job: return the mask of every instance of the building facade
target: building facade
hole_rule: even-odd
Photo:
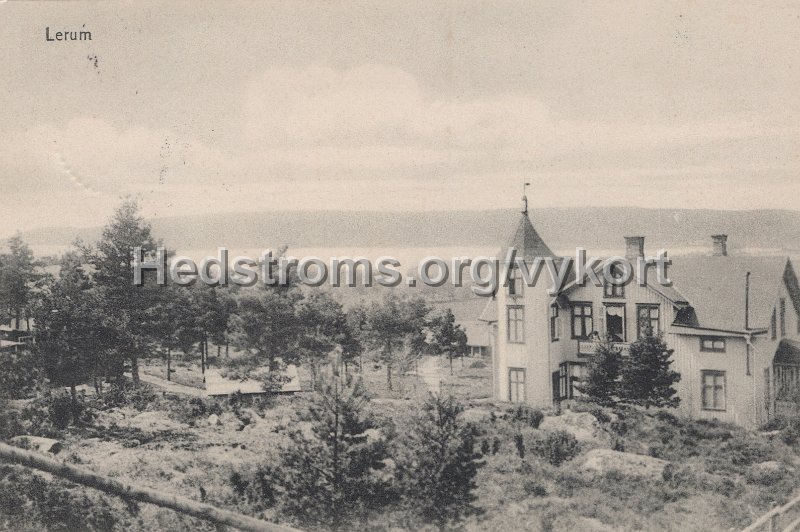
[[[672,258],[667,273],[671,286],[660,285],[652,274],[642,283],[635,279],[625,285],[584,283],[566,282],[553,296],[546,281],[528,287],[511,263],[504,265],[503,279],[508,279],[483,312],[482,319],[491,325],[493,347],[493,391],[495,399],[547,407],[580,397],[575,385],[585,374],[588,362],[601,339],[607,339],[625,355],[630,344],[649,330],[661,334],[673,354],[672,367],[682,375],[677,387],[681,413],[696,418],[715,418],[750,427],[760,426],[776,415],[800,384],[800,292],[792,263],[785,257],[732,256],[727,253],[727,236],[713,235],[713,254]],[[500,256],[505,257],[507,248],[514,248],[527,265],[539,256],[559,261],[536,232],[524,208],[515,231]],[[644,254],[644,237],[625,237],[625,257],[632,261]]]

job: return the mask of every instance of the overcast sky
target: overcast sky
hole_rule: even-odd
[[[614,5],[607,2],[330,2],[230,3],[0,3],[0,235],[47,225],[97,225],[103,223],[123,194],[139,195],[147,216],[284,209],[417,210],[517,207],[523,180],[532,182],[531,206],[629,205],[655,207],[800,209],[800,3],[634,2]],[[45,28],[92,31],[91,42],[45,42]]]

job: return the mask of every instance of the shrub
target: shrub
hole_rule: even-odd
[[[473,362],[469,365],[470,370],[471,369],[483,369],[487,367],[486,363],[480,360],[477,360]]]
[[[526,494],[532,496],[539,497],[543,497],[547,496],[547,492],[546,487],[539,482],[535,480],[526,480],[523,485],[523,489]]]
[[[656,419],[664,423],[674,426],[680,425],[680,420],[673,414],[667,411],[663,410],[659,410],[655,415]]]
[[[789,420],[786,424],[781,433],[781,438],[784,443],[790,446],[796,446],[800,441],[800,418],[795,417]]]
[[[0,469],[0,529],[9,530],[48,530],[62,532],[77,530],[95,531],[130,528],[130,514],[119,505],[111,501],[104,496],[81,489],[76,489],[67,482],[57,479],[45,479],[38,475],[17,467],[2,465]]]
[[[547,461],[554,466],[558,466],[578,455],[580,451],[580,446],[575,436],[568,432],[560,430],[548,433],[545,438],[537,441],[534,447],[536,454]]]
[[[748,483],[753,484],[759,484],[765,486],[777,486],[779,482],[785,479],[787,475],[787,469],[781,465],[777,467],[762,467],[758,465],[753,465],[746,470],[745,477]]]
[[[150,386],[143,384],[136,385],[125,383],[114,383],[100,395],[96,397],[95,406],[101,410],[126,406],[130,406],[141,411],[145,410],[153,403],[157,400],[157,395]]]
[[[716,420],[696,420],[687,424],[686,429],[688,436],[695,440],[714,440],[727,441],[733,437],[733,433],[730,426]]]
[[[544,415],[541,410],[531,408],[524,405],[520,405],[510,411],[510,420],[513,422],[524,423],[534,428],[538,428],[544,417]]]
[[[489,454],[490,454],[491,449],[491,445],[488,439],[484,439],[481,444],[481,454],[485,456]]]
[[[36,356],[30,351],[25,349],[18,352],[7,352],[3,354],[3,362],[0,366],[0,397],[11,399],[30,397],[42,383],[42,376]]]
[[[53,394],[45,397],[50,421],[57,429],[63,429],[67,427],[72,419],[73,409],[71,398],[68,394]],[[76,404],[77,409],[76,414],[79,415],[83,410],[83,402],[80,398]]]
[[[525,452],[524,439],[522,433],[516,433],[513,437],[517,452],[520,458],[525,458]]]

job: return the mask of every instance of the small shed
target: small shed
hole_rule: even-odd
[[[262,382],[254,379],[246,379],[240,380],[223,377],[221,373],[215,369],[207,369],[205,375],[205,395],[208,397],[228,396],[236,393],[240,393],[246,395],[259,395],[267,393]],[[302,391],[299,377],[296,365],[288,365],[283,373],[288,380],[277,393],[293,393]]]

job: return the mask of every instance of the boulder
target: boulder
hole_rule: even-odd
[[[584,412],[578,412],[566,411],[562,414],[557,416],[546,416],[539,425],[539,429],[547,431],[565,431],[571,434],[581,443],[594,443],[606,446],[610,446],[613,439],[611,435],[602,428],[596,418],[592,414]]]
[[[207,422],[209,426],[214,426],[221,425],[221,423],[218,415],[214,414],[212,414],[207,418]]]
[[[461,415],[463,421],[472,423],[476,424],[480,424],[489,421],[491,416],[491,411],[481,408],[470,408],[465,410]]]
[[[669,462],[664,460],[644,455],[616,451],[608,449],[593,449],[586,453],[583,463],[583,470],[602,475],[611,471],[615,471],[627,476],[633,476],[660,479]]]
[[[754,468],[764,472],[771,472],[778,473],[784,471],[786,468],[781,462],[772,460],[773,461],[766,461],[758,463],[753,466]]]
[[[61,451],[63,447],[60,441],[53,439],[35,436],[18,436],[11,439],[10,442],[16,446],[25,449],[56,454]]]
[[[240,420],[232,413],[228,412],[224,412],[219,418],[220,424],[230,428],[234,428],[237,430],[242,430],[245,424]]]
[[[795,470],[792,466],[788,466],[778,461],[764,461],[750,466],[745,473],[745,477],[748,482],[768,486],[774,485],[780,481],[789,474],[793,474]]]

